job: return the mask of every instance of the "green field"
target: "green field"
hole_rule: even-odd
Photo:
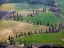
[[[54,26],[54,24],[58,24],[59,21],[61,21],[57,18],[56,17],[54,14],[55,13],[49,12],[46,13],[42,13],[37,15],[34,16],[36,17],[26,17],[22,18],[25,20],[29,20],[28,21],[36,24],[38,20],[39,21],[42,21],[43,26],[44,24],[45,21],[45,25],[49,20],[50,24],[52,23]]]
[[[15,42],[19,44],[21,39],[21,41],[25,41],[24,40],[27,42],[25,43],[29,43],[29,41],[32,43],[55,43],[53,44],[57,43],[55,44],[60,44],[64,45],[64,41],[63,41],[60,39],[64,37],[64,30],[62,30],[57,33],[45,33],[36,35],[26,36],[21,37],[17,39],[14,39],[13,42]],[[22,43],[23,43],[24,42],[22,42]]]

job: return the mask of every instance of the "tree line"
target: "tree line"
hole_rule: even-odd
[[[21,2],[19,3],[24,2],[31,4],[42,4],[50,6],[54,6],[55,2],[55,0],[0,0],[0,5],[2,5],[4,3],[18,3]]]

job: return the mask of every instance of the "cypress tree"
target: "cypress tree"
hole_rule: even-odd
[[[10,40],[12,38],[9,36],[8,40]]]
[[[49,27],[49,32],[51,32],[51,27]]]
[[[38,14],[37,11],[36,9],[36,14]]]
[[[28,35],[30,36],[30,31],[28,31]]]
[[[46,33],[48,33],[47,29],[46,28]]]
[[[33,10],[33,14],[34,16],[34,12]]]
[[[16,20],[14,15],[13,19],[14,17],[14,20]]]
[[[19,20],[19,16],[17,12],[17,20]]]
[[[13,43],[11,39],[10,41],[10,45],[14,44]]]
[[[16,39],[18,37],[17,33],[16,35]]]
[[[52,32],[54,32],[54,26],[52,26]]]
[[[47,26],[49,26],[49,20],[47,23]]]
[[[39,21],[37,19],[37,25],[39,25]]]
[[[33,35],[33,32],[31,30],[31,35]]]
[[[20,20],[23,21],[22,15],[20,13]]]
[[[40,25],[42,25],[42,21],[40,21]]]

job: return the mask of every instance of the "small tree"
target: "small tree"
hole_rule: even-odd
[[[16,20],[15,16],[13,16],[14,20]]]
[[[37,25],[39,25],[39,21],[37,21]]]
[[[31,35],[33,35],[33,32],[31,30]]]
[[[32,16],[34,15],[30,14],[31,17],[34,17]]]
[[[36,14],[38,14],[37,10],[36,9]]]
[[[20,15],[20,20],[23,21],[23,18],[21,14]]]
[[[47,26],[49,26],[49,20],[47,23]]]
[[[29,37],[30,35],[30,30],[28,33]]]
[[[18,12],[17,15],[17,20],[21,20],[19,18]]]
[[[43,30],[41,28],[41,33],[43,33]]]
[[[46,28],[46,33],[48,33],[48,30]]]
[[[52,32],[56,31],[54,30],[54,26],[52,26]]]
[[[49,27],[49,32],[51,32],[51,27]]]
[[[11,39],[13,39],[12,35],[11,34]]]
[[[42,25],[42,21],[40,21],[40,25]]]
[[[33,14],[34,16],[34,12],[33,10]]]
[[[13,43],[11,39],[10,41],[10,45],[14,44]]]
[[[16,39],[18,37],[17,33],[16,35]]]
[[[11,40],[11,37],[9,35],[8,40]]]

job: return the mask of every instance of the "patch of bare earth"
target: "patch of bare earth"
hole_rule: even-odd
[[[59,38],[63,41],[64,41],[64,38]]]

